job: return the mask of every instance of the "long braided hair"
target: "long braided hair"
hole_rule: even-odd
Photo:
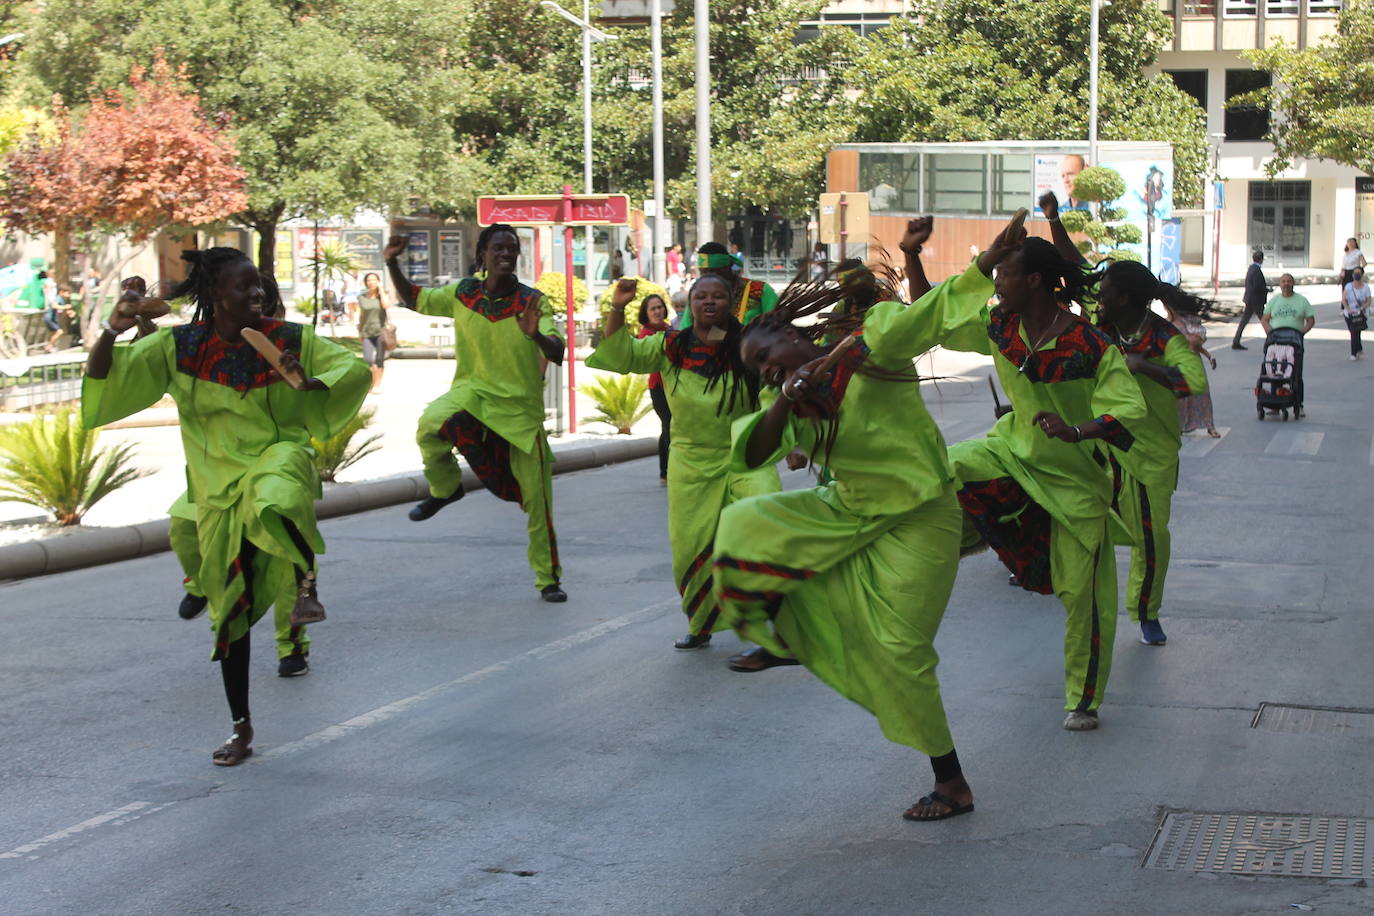
[[[1090,293],[1100,278],[1082,262],[1075,262],[1065,257],[1050,241],[1037,237],[1028,237],[1018,249],[1023,274],[1040,274],[1043,284],[1061,305],[1067,306],[1074,302],[1084,303],[1085,295]]]
[[[757,410],[760,381],[758,374],[744,362],[740,348],[744,329],[737,317],[727,309],[724,327],[727,336],[715,348],[719,358],[707,364],[705,391],[709,392],[719,384],[721,391],[716,411],[718,417],[735,412],[738,403],[748,410]],[[664,347],[665,356],[679,368],[698,343],[706,343],[696,333],[694,324],[668,337]],[[694,283],[692,288],[703,282],[720,282],[730,291],[730,284],[721,277],[713,274],[703,274]],[[675,373],[674,390],[680,380],[681,368]]]
[[[1134,261],[1122,260],[1109,263],[1107,267],[1094,275],[1093,284],[1100,284],[1102,280],[1110,278],[1114,287],[1122,293],[1132,310],[1148,313],[1150,305],[1154,300],[1160,300],[1170,311],[1201,317],[1207,317],[1215,302],[1192,294],[1177,286],[1160,280],[1144,264]]]
[[[202,250],[184,250],[180,257],[192,266],[187,278],[176,285],[166,294],[165,299],[186,299],[194,304],[192,322],[213,321],[214,315],[213,291],[224,269],[230,265],[243,261],[251,262],[250,258],[238,249],[227,247],[214,247]]]

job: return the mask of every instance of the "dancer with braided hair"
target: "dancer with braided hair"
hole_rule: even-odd
[[[451,389],[424,409],[416,434],[431,495],[411,509],[409,519],[422,522],[465,494],[454,449],[459,451],[488,490],[501,499],[519,504],[527,515],[528,559],[543,601],[566,602],[552,518],[552,454],[544,428],[543,388],[545,360],[562,364],[566,346],[555,330],[551,307],[542,293],[519,282],[514,273],[520,252],[520,239],[511,225],[495,224],[484,229],[476,242],[479,267],[487,272],[484,278],[469,277],[442,288],[418,288],[403,273],[399,259],[408,245],[405,235],[391,237],[383,254],[402,305],[420,312],[453,319],[456,371]]]
[[[743,356],[783,397],[735,426],[734,470],[766,467],[797,446],[828,470],[831,480],[815,488],[771,494],[727,507],[721,517],[714,565],[723,621],[776,656],[795,657],[825,683],[875,715],[885,737],[930,756],[935,787],[903,813],[908,820],[939,820],[974,811],[973,797],[954,748],[937,680],[934,642],[957,572],[962,519],[943,438],[923,403],[914,359],[938,344],[968,314],[976,313],[993,291],[988,274],[1013,245],[1021,226],[1010,224],[966,272],[939,285],[908,307],[901,304],[894,287],[857,266],[843,265],[839,283],[794,284],[781,295],[778,309],[757,319],[744,333]],[[929,218],[911,224],[903,247],[919,247],[931,233]]]
[[[986,437],[951,445],[948,455],[960,482],[959,500],[966,514],[965,548],[991,545],[1024,589],[1058,596],[1066,609],[1064,646],[1066,730],[1095,729],[1110,669],[1118,603],[1115,559],[1106,527],[1113,491],[1097,441],[1128,452],[1135,438],[1127,426],[1145,418],[1145,405],[1120,352],[1111,339],[1086,320],[1064,309],[1067,300],[1081,301],[1090,278],[1084,268],[1041,238],[1028,238],[1001,264],[995,281],[999,305],[976,309],[960,317],[962,327],[944,341],[947,348],[990,354],[1014,409],[1000,418]]]
[[[195,577],[207,599],[215,641],[213,658],[219,661],[235,732],[211,757],[215,765],[235,766],[252,754],[253,728],[248,704],[250,628],[275,601],[292,607],[291,623],[298,625],[325,619],[316,588],[316,558],[325,548],[316,524],[314,501],[321,493],[309,438],[327,438],[340,430],[362,405],[371,378],[365,366],[343,348],[315,336],[309,327],[263,317],[264,292],[261,273],[247,256],[232,247],[182,253],[192,266],[188,278],[170,292],[168,298],[186,298],[196,305],[191,323],[159,330],[127,347],[114,347],[116,336],[134,325],[145,302],[137,289],[126,288],[90,356],[83,385],[82,420],[87,427],[100,426],[144,409],[169,392],[177,402],[200,563]],[[264,336],[279,352],[280,373],[243,337],[250,328]],[[300,390],[282,383],[284,374],[302,380]]]
[[[715,601],[711,562],[720,510],[746,497],[780,490],[779,474],[772,464],[742,472],[730,469],[731,422],[758,409],[758,376],[741,361],[739,343],[742,327],[731,311],[731,288],[722,277],[704,273],[689,290],[689,308],[695,319],[691,328],[635,340],[624,329],[624,308],[634,299],[637,283],[622,279],[614,290],[602,341],[587,362],[588,367],[621,373],[661,373],[665,393],[673,418],[673,434],[669,447],[668,516],[674,575],[688,622],[688,633],[673,644],[682,650],[707,647],[720,612]]]

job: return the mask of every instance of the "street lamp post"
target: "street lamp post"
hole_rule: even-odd
[[[664,184],[664,134],[662,68],[662,17],[661,0],[652,0],[651,11],[652,101],[653,111],[653,189],[654,211],[651,236],[651,275],[654,282],[663,285],[666,281],[665,258],[666,237],[663,231],[665,215]]]
[[[697,247],[709,240],[713,231],[711,191],[711,124],[709,108],[710,96],[710,50],[708,0],[695,0],[694,10],[695,54],[695,91],[696,139]]]
[[[1089,153],[1088,157],[1089,165],[1096,166],[1098,162],[1099,46],[1100,33],[1099,0],[1089,0],[1091,10],[1090,15],[1090,60],[1089,83]]]
[[[593,40],[600,41],[613,40],[616,36],[592,27],[590,13],[590,0],[583,0],[583,18],[579,18],[566,10],[553,0],[542,0],[541,5],[553,11],[582,29],[583,107],[584,193],[593,194],[592,163],[592,117],[591,44]],[[590,226],[585,229],[585,278],[590,292],[592,284],[592,254],[595,230]]]

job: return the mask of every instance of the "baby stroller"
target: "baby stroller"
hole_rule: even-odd
[[[1266,338],[1260,372],[1255,389],[1257,416],[1262,422],[1267,411],[1278,411],[1286,422],[1290,408],[1295,420],[1302,416],[1303,400],[1303,336],[1297,329],[1281,328],[1275,330]]]

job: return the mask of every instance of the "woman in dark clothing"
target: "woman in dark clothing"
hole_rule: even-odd
[[[654,410],[660,419],[662,427],[658,444],[660,483],[666,486],[670,437],[671,412],[667,402],[660,373],[653,373],[648,378],[649,393]],[[667,331],[670,323],[670,310],[662,297],[652,293],[641,302],[638,317],[640,327],[637,337],[642,338]]]

